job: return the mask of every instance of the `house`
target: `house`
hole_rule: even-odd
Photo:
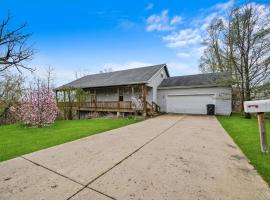
[[[191,114],[206,114],[206,104],[214,104],[216,108],[216,114],[227,115],[231,114],[231,86],[223,82],[224,74],[213,73],[207,74],[202,74],[186,76],[170,77],[166,64],[157,65],[144,67],[118,71],[112,72],[89,75],[83,77],[57,88],[56,91],[58,93],[65,92],[65,88],[80,88],[87,92],[87,99],[83,102],[77,102],[76,106],[77,112],[85,112],[89,111],[102,112],[130,113],[135,111],[143,113],[145,115],[155,112],[182,113]]]

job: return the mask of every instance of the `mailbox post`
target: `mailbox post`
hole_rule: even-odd
[[[268,148],[267,139],[265,126],[264,117],[264,113],[259,113],[257,114],[258,120],[259,129],[260,135],[260,139],[261,151],[265,153],[268,153]]]
[[[266,132],[264,118],[264,112],[270,112],[270,100],[259,100],[257,101],[246,101],[244,102],[244,106],[245,112],[250,113],[257,113],[259,130],[260,136],[260,141],[261,151],[264,153],[268,153],[268,148]]]

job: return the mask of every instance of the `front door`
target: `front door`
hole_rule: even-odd
[[[124,94],[123,88],[119,88],[119,97],[118,101],[124,101],[123,92]]]

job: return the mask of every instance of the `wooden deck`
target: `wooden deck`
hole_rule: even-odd
[[[84,102],[78,103],[80,102],[74,102],[72,105],[73,108],[80,111],[94,111],[113,112],[134,112],[134,108],[132,108],[132,102],[130,101],[99,101],[97,102]],[[72,106],[67,103],[63,102],[58,102],[58,107],[60,108],[69,107]],[[142,111],[143,109],[138,110],[137,108],[137,111]]]

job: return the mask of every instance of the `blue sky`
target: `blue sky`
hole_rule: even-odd
[[[200,45],[200,43],[205,33],[205,29],[207,25],[213,17],[226,14],[226,9],[234,3],[233,1],[216,1],[212,0],[204,1],[197,1],[193,0],[185,1],[174,0],[166,1],[152,1],[144,0],[138,1],[70,0],[0,0],[0,18],[4,18],[9,10],[12,13],[14,25],[26,22],[28,23],[27,31],[33,33],[31,39],[37,52],[30,64],[36,68],[36,73],[40,75],[44,73],[43,69],[49,65],[55,69],[55,77],[57,85],[67,82],[75,78],[75,72],[82,74],[97,73],[101,70],[107,68],[112,68],[112,70],[117,70],[154,64],[167,63],[171,75],[181,75],[198,73],[198,60],[203,49]],[[255,1],[259,4],[269,4],[269,1]]]

